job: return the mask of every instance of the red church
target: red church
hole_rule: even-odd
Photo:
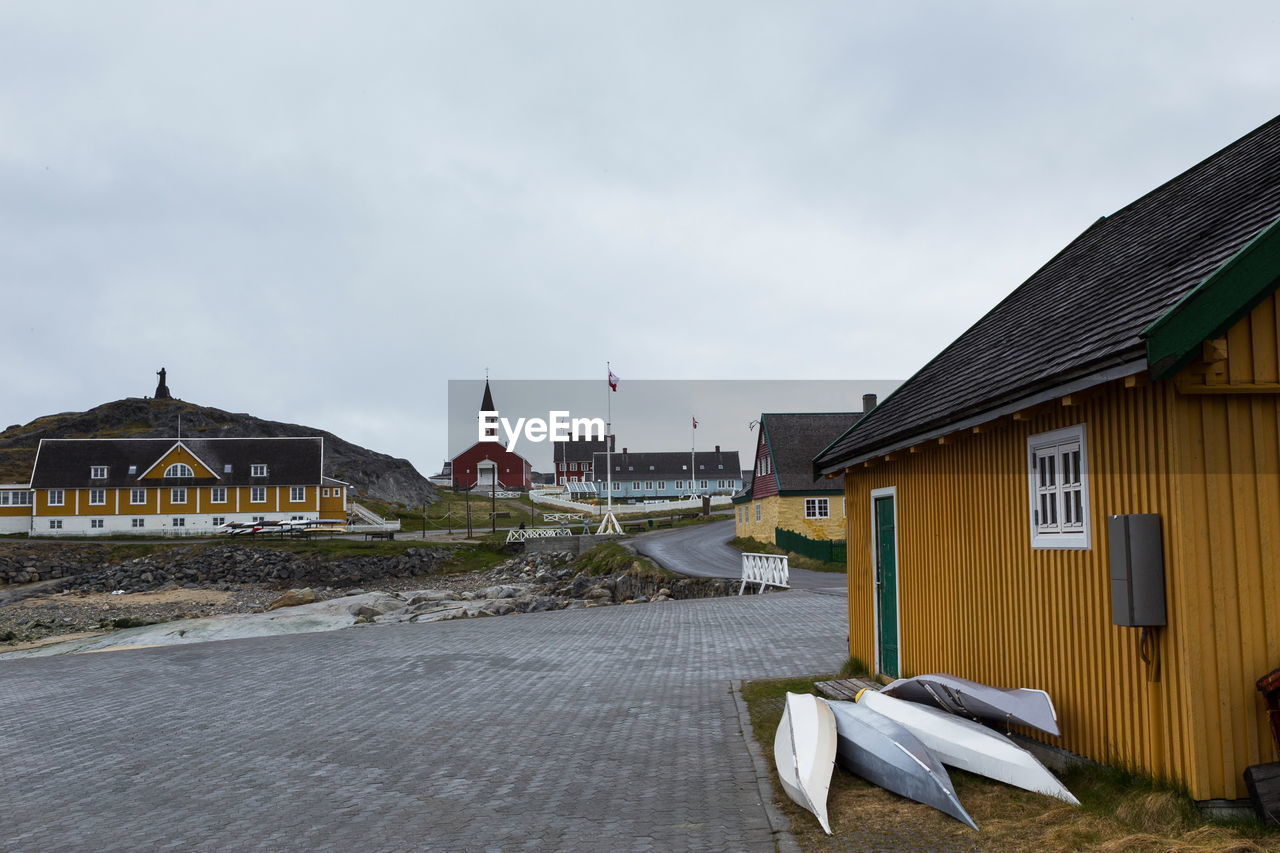
[[[452,481],[454,490],[466,490],[475,487],[482,492],[489,491],[496,483],[497,488],[527,490],[532,486],[532,467],[528,460],[513,452],[508,451],[498,439],[496,428],[486,429],[486,438],[492,439],[478,442],[452,459]],[[486,382],[480,411],[496,411],[488,381]]]

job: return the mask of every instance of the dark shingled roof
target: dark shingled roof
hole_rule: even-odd
[[[861,412],[839,413],[763,413],[760,419],[764,436],[772,456],[774,469],[780,492],[811,491],[841,491],[844,485],[837,479],[815,478],[812,465],[813,457],[845,432],[861,416]]]
[[[688,468],[691,453],[678,451],[667,452],[613,453],[611,459],[614,469],[612,479],[624,481],[639,480],[737,480],[740,476],[739,452],[735,451],[698,451],[695,455],[695,466],[706,466],[700,470],[695,470],[692,479]],[[593,476],[596,481],[606,480],[606,454],[597,452],[593,464]]]
[[[323,441],[321,437],[295,438],[231,438],[215,439],[161,438],[139,439],[43,439],[40,444],[32,477],[32,488],[108,488],[153,485],[285,486],[318,485],[322,483]],[[139,483],[138,478],[180,441],[221,478],[195,478],[182,481],[161,479]],[[267,477],[250,477],[251,464],[267,464]],[[107,466],[107,479],[90,479],[91,466]],[[129,465],[136,465],[136,473],[128,474]],[[233,467],[229,474],[224,469],[227,464]]]
[[[909,444],[951,426],[1076,381],[1087,383],[1127,364],[1147,365],[1143,331],[1280,217],[1280,121],[1278,117],[1134,202],[1091,226],[813,461],[816,468],[825,471]]]
[[[553,461],[557,463],[562,462],[592,462],[595,452],[603,453],[606,449],[606,439],[572,439],[568,441],[553,443]],[[609,438],[612,448],[616,450],[616,435]]]

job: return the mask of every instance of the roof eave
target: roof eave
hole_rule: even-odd
[[[1147,361],[1139,346],[1115,356],[1108,365],[1066,381],[1058,380],[1057,384],[1039,389],[989,408],[952,419],[908,436],[892,439],[872,448],[857,450],[842,457],[815,460],[815,472],[821,476],[841,472],[848,467],[990,421],[1039,404],[1101,384],[1147,370]]]

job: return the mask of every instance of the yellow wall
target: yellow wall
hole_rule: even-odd
[[[1112,382],[1087,397],[1054,402],[1024,414],[1029,420],[1000,419],[982,434],[954,433],[948,446],[935,442],[847,472],[850,653],[872,663],[875,653],[869,492],[876,487],[897,487],[900,609],[900,665],[904,675],[946,671],[996,685],[1048,689],[1058,709],[1063,736],[1045,739],[1098,760],[1123,763],[1179,778],[1197,799],[1245,797],[1241,774],[1247,765],[1277,760],[1254,681],[1280,664],[1280,395],[1184,393],[1176,389],[1208,368],[1197,364],[1174,381],[1131,387]],[[1106,515],[1157,512],[1163,520],[1169,625],[1157,633],[1162,679],[1153,683],[1137,652],[1139,630],[1111,625]],[[1032,550],[1030,543],[1027,436],[1080,423],[1086,424],[1092,547],[1087,550]],[[1259,383],[1277,381],[1279,312],[1273,297],[1228,335],[1228,374]]]
[[[753,538],[766,543],[773,543],[775,538],[775,530],[777,525],[779,497],[775,495],[760,499],[756,499],[745,504],[748,512],[746,522],[738,521],[736,525],[736,533],[737,537]],[[759,522],[756,521],[757,506],[761,513]]]
[[[780,527],[819,540],[842,540],[846,536],[843,506],[843,493],[834,492],[816,497],[828,497],[830,517],[826,519],[805,519],[805,496],[784,496],[774,495],[735,506],[736,536],[747,537],[770,543],[775,541],[776,529]],[[741,509],[744,505],[747,509],[747,521],[742,522]],[[760,521],[756,523],[755,508],[759,504],[761,512]]]
[[[330,497],[320,496],[320,519],[345,519],[346,515],[345,506],[343,495],[344,487],[338,486],[327,486],[323,488],[330,489]]]

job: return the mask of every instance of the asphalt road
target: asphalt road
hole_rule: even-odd
[[[651,559],[668,570],[691,576],[741,578],[741,553],[727,543],[734,537],[735,523],[731,520],[643,534],[634,538],[633,545],[637,552]],[[792,568],[790,572],[791,588],[827,593],[847,594],[846,576],[842,574],[810,571]]]

